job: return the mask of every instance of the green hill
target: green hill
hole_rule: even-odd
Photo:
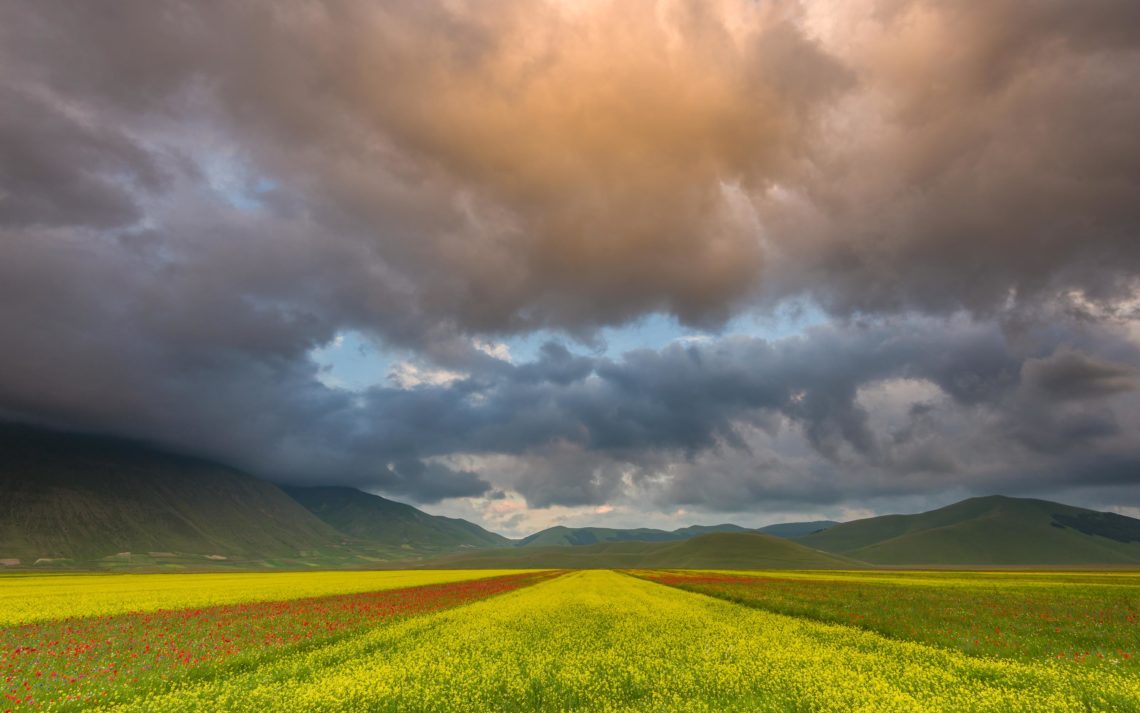
[[[514,544],[511,540],[465,520],[431,515],[406,504],[393,501],[352,488],[323,486],[319,487],[284,487],[285,492],[323,522],[341,532],[363,542],[414,549],[418,551],[447,550],[468,547],[500,547]]]
[[[138,443],[109,438],[61,433],[21,426],[0,425],[0,558],[33,562],[41,557],[91,561],[126,552],[145,557],[148,552],[163,558],[189,554],[203,559],[297,557],[339,549],[343,538],[272,484],[235,470],[205,461],[156,451]]]
[[[732,524],[724,524],[708,526],[691,526],[670,531],[648,528],[622,529],[595,527],[583,527],[573,528],[557,526],[540,531],[517,541],[517,545],[523,547],[580,546],[606,542],[624,542],[629,541],[656,542],[679,541],[702,535],[717,533],[760,533],[786,538],[795,538],[824,529],[837,523],[829,521],[777,524],[755,529],[751,529]]]
[[[781,523],[758,528],[756,532],[792,539],[796,539],[834,527],[840,523],[829,520],[817,521]]]
[[[708,534],[732,532],[742,533],[763,531],[763,529],[751,529],[733,524],[720,524],[711,526],[699,525],[695,525],[677,529],[670,532],[669,534],[674,536],[674,539],[687,539],[698,536]]]
[[[943,508],[915,515],[890,515],[848,522],[799,539],[800,543],[822,550],[877,564],[900,565],[1053,565],[1140,563],[1140,520],[1041,500],[992,496],[966,500]]]
[[[446,568],[563,568],[582,569],[605,568],[736,569],[848,569],[865,565],[849,558],[824,553],[785,539],[757,533],[713,533],[678,541],[656,542],[634,541],[607,542],[578,546],[529,547],[475,551],[428,560],[422,566]]]
[[[519,540],[516,546],[523,547],[577,546],[591,545],[603,542],[637,541],[642,542],[667,541],[682,539],[667,531],[649,528],[621,529],[594,527],[571,528],[563,526],[555,526],[530,535]]]

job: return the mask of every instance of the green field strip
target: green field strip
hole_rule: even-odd
[[[371,630],[319,650],[286,655],[255,670],[129,702],[122,710],[153,711],[201,709],[307,711],[339,710],[402,711],[659,710],[745,711],[1068,710],[1140,710],[1140,679],[1128,673],[1067,667],[1049,662],[1033,663],[979,659],[941,648],[893,640],[871,632],[771,613],[606,571],[580,571],[487,600]]]
[[[1039,579],[1027,585],[1020,578],[1000,579],[990,576],[959,575],[945,586],[918,573],[912,582],[899,575],[886,580],[870,577],[834,577],[834,573],[740,572],[674,572],[630,571],[632,576],[765,611],[818,621],[858,627],[900,640],[940,646],[976,656],[1027,661],[1067,660],[1076,665],[1116,667],[1140,673],[1140,579],[1130,577],[1131,587],[1118,584],[1073,586],[1071,581]]]
[[[713,572],[740,576],[763,577],[776,577],[787,579],[847,581],[861,583],[885,583],[909,586],[936,586],[944,588],[963,587],[974,590],[987,587],[1007,589],[1013,586],[1028,589],[1039,587],[1055,588],[1122,587],[1140,588],[1140,570],[1087,569],[1081,570],[1043,569],[973,569],[932,570],[928,569],[873,569],[839,570],[765,569],[746,570],[705,567],[686,571]],[[652,569],[667,572],[672,568],[661,567]]]

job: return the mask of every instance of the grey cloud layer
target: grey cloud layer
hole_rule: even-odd
[[[741,0],[589,3],[122,2],[114,4],[0,1],[0,339],[0,414],[135,435],[222,458],[283,478],[368,483],[426,501],[514,486],[534,505],[595,503],[640,489],[663,505],[933,490],[951,483],[1029,486],[1033,478],[1131,483],[1137,425],[1134,290],[1140,262],[1140,11],[1133,0],[1019,2],[1009,0],[758,3]],[[834,326],[788,342],[728,340],[599,360],[551,345],[534,364],[509,365],[473,349],[470,337],[557,328],[578,336],[653,311],[668,311],[693,324],[713,325],[746,306],[765,308],[804,294],[839,318],[871,314],[870,327]],[[345,393],[323,387],[308,353],[343,329],[357,329],[471,377],[446,386]],[[925,382],[942,395],[887,419],[891,405]],[[499,477],[461,461],[494,455],[512,459]]]

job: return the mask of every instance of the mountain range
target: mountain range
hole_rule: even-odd
[[[630,541],[659,542],[686,540],[698,536],[716,533],[760,533],[786,538],[795,538],[822,531],[839,523],[832,521],[812,521],[775,524],[759,528],[751,529],[732,524],[724,524],[709,526],[691,526],[669,531],[649,528],[621,529],[594,527],[573,528],[562,526],[551,527],[523,538],[517,542],[517,546],[534,547],[593,545],[598,543]]]
[[[462,519],[431,515],[411,506],[348,487],[282,487],[240,471],[202,459],[165,452],[137,442],[6,424],[0,426],[0,565],[98,568],[323,567],[426,566],[437,567],[594,567],[847,568],[869,566],[1074,565],[1140,565],[1140,520],[1046,501],[995,496],[972,499],[925,513],[874,517],[840,524],[830,521],[784,523],[754,530],[731,524],[686,527],[674,530],[552,527],[515,541]]]
[[[502,548],[461,553],[436,559],[431,565],[452,568],[595,568],[604,569],[627,568],[778,569],[844,569],[863,568],[868,566],[850,558],[813,549],[784,538],[753,532],[716,532],[679,540],[653,541],[605,541],[587,545],[513,548]]]

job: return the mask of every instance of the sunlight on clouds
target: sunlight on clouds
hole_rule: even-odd
[[[856,393],[856,403],[872,415],[875,425],[879,429],[896,428],[908,423],[914,408],[935,405],[946,396],[937,384],[925,379],[903,378],[890,378],[861,386]]]
[[[472,343],[475,349],[501,361],[513,363],[512,353],[509,345],[504,342],[499,342],[481,339],[475,339]]]
[[[389,380],[398,387],[404,389],[409,389],[424,385],[435,386],[445,386],[459,380],[466,379],[468,375],[461,372],[427,366],[411,361],[404,361],[394,364],[388,375]]]

